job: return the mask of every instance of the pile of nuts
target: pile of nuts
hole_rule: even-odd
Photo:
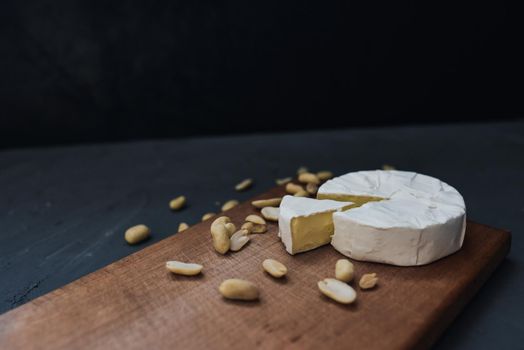
[[[230,218],[226,216],[222,216],[214,220],[210,228],[213,245],[216,251],[221,254],[226,254],[229,250],[234,251],[238,251],[244,247],[250,240],[250,234],[255,233],[263,233],[267,231],[266,223],[264,219],[256,215],[250,215],[245,219],[246,221],[238,231],[236,225],[232,223]]]
[[[247,216],[239,230],[228,216],[220,216],[211,223],[210,230],[213,246],[216,252],[223,255],[230,251],[237,252],[247,245],[252,234],[259,234],[267,232],[267,221],[279,222],[279,207],[282,197],[268,198],[251,202],[254,207],[260,209],[260,215],[252,214]],[[355,289],[348,284],[354,280],[354,265],[347,259],[339,259],[335,266],[335,278],[327,278],[318,282],[318,287],[322,294],[340,303],[347,304],[353,303],[357,297]],[[290,177],[275,180],[278,185],[285,185],[286,192],[295,196],[307,197],[316,195],[319,184],[333,177],[332,171],[322,171],[315,173],[310,173],[306,167],[300,167],[297,172],[299,185],[294,183]],[[224,298],[236,300],[257,300],[260,294],[257,286],[251,282],[241,279],[234,278],[223,281],[219,287],[219,292]],[[202,265],[194,263],[186,263],[178,261],[168,261],[165,268],[174,274],[192,276],[200,274],[203,269]],[[262,262],[262,268],[267,274],[275,278],[281,278],[287,275],[288,270],[285,265],[275,259],[267,259]],[[130,244],[136,244],[148,238],[151,231],[146,225],[139,225],[129,228],[125,233],[125,239]],[[377,283],[378,279],[375,273],[362,275],[358,283],[361,290],[374,288]],[[179,196],[170,201],[169,206],[171,210],[178,211],[184,208],[186,204],[186,196]],[[235,186],[235,191],[243,191],[251,187],[253,183],[253,179],[245,179]],[[224,203],[220,209],[224,212],[231,209],[240,203],[233,199]],[[190,227],[186,222],[181,222],[178,227],[178,233],[186,230]],[[216,215],[215,213],[207,213],[202,216],[202,221],[208,220]]]
[[[296,184],[291,182],[291,179],[285,183],[286,185],[285,189],[287,193],[291,194],[298,197],[302,197],[315,196],[318,190],[318,187],[321,183],[330,179],[333,177],[333,173],[329,171],[322,171],[315,173],[310,173],[306,167],[302,167],[297,171],[298,181],[302,184]],[[277,179],[277,183],[279,182]]]

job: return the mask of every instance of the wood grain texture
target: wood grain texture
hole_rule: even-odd
[[[380,278],[378,288],[368,291],[357,290],[359,298],[354,305],[344,306],[326,299],[317,289],[317,281],[334,275],[335,262],[342,256],[329,246],[294,256],[287,255],[277,237],[277,224],[270,224],[269,233],[252,236],[252,241],[242,251],[221,256],[213,251],[209,229],[211,219],[138,252],[9,312],[0,316],[0,348],[4,349],[102,349],[115,348],[138,349],[209,349],[283,348],[296,349],[342,348],[383,349],[427,348],[433,343],[485,281],[508,252],[510,245],[510,236],[508,232],[469,222],[463,249],[453,255],[432,264],[420,267],[397,267],[380,264],[355,262],[357,280],[363,273],[376,272]],[[218,292],[219,283],[226,278],[245,278],[257,284],[262,292],[259,302],[236,302],[224,300]],[[202,263],[205,267],[203,275],[194,277],[175,276],[165,271],[165,262],[172,259]],[[265,258],[276,258],[289,268],[288,278],[276,281],[263,272],[261,264]],[[239,225],[245,216],[256,211],[247,201],[226,213]],[[280,187],[256,198],[267,198],[283,194]]]

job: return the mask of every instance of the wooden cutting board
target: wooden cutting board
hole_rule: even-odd
[[[0,316],[0,349],[116,349],[248,349],[253,348],[276,349],[288,348],[293,349],[391,349],[424,348],[430,347],[491,274],[509,251],[511,238],[508,232],[468,221],[464,247],[457,253],[432,264],[420,267],[397,267],[373,263],[355,262],[357,279],[364,273],[376,272],[380,280],[377,289],[366,291],[357,290],[357,303],[347,306],[338,304],[321,295],[317,288],[317,281],[334,275],[335,261],[343,256],[328,245],[312,251],[294,256],[288,255],[277,237],[277,224],[270,224],[267,234],[252,235],[252,241],[241,252],[218,255],[211,245],[208,220],[153,245]],[[223,279],[241,278],[253,281],[261,290],[260,302],[236,302],[224,300],[216,290]],[[165,270],[165,262],[172,259],[202,263],[205,267],[203,275],[195,277],[174,276]],[[260,264],[267,258],[274,258],[284,263],[289,271],[287,279],[277,281],[264,273]],[[227,212],[236,224],[241,224],[246,215],[257,212],[247,201]],[[284,190],[280,187],[256,198],[268,198],[282,195]]]

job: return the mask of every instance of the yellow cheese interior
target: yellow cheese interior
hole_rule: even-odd
[[[334,232],[334,228],[332,214],[337,210],[333,210],[306,216],[296,217],[291,220],[292,250],[292,254],[307,251],[329,243]],[[351,195],[329,194],[319,194],[316,199],[327,199],[345,202],[353,202],[340,210],[344,211],[352,208],[359,207],[371,201],[380,201],[386,199],[380,197]]]
[[[292,250],[292,254],[310,250],[329,243],[334,232],[334,228],[332,214],[337,210],[325,211],[327,212],[318,213],[307,216],[296,217],[291,220]],[[341,209],[346,210],[355,207],[357,205],[351,204]]]
[[[351,202],[355,203],[355,207],[361,206],[365,204],[366,203],[373,201],[380,201],[386,199],[381,197],[365,196],[350,195],[332,194],[318,194],[316,199],[327,199],[346,202]]]

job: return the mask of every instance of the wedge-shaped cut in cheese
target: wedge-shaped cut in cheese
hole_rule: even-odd
[[[319,200],[303,197],[285,196],[280,204],[279,227],[279,235],[286,248],[288,253],[294,254],[310,250],[329,243],[334,232],[333,221],[333,213],[341,210],[345,210],[355,206],[350,202],[344,202],[329,200]]]
[[[404,266],[422,265],[432,262],[455,252],[461,248],[464,238],[466,223],[466,212],[464,200],[456,189],[435,178],[411,172],[397,171],[382,171],[378,170],[351,173],[328,181],[319,188],[317,197],[323,199],[350,200],[357,203],[360,207],[334,214],[334,232],[332,244],[338,251],[347,256],[359,260],[372,261]]]
[[[376,201],[380,201],[386,198],[379,197],[359,195],[351,195],[335,194],[331,194],[317,193],[317,199],[321,199],[323,200],[327,199],[346,202],[350,202],[354,203],[356,207],[360,206],[369,202]]]

